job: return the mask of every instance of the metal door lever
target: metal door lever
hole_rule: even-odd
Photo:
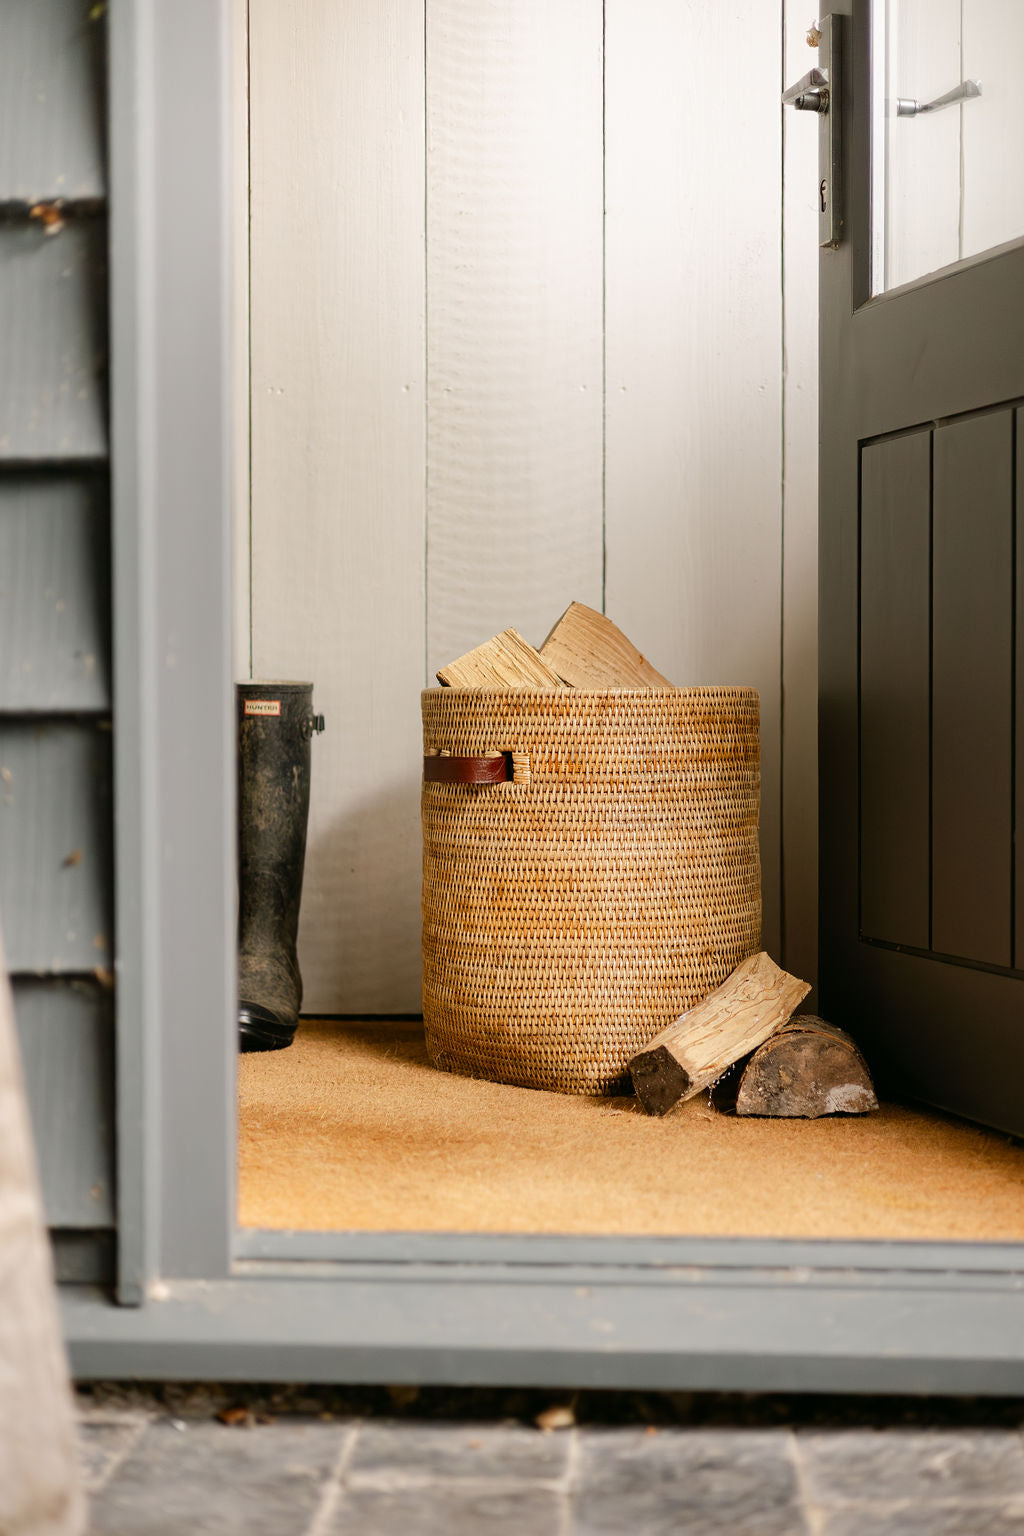
[[[842,36],[843,18],[838,15],[825,15],[811,30],[807,39],[809,45],[818,49],[819,64],[782,94],[782,104],[818,114],[819,157],[817,199],[819,218],[819,243],[822,248],[835,249],[843,238],[841,153],[843,72],[842,63]]]
[[[962,82],[956,87],[931,101],[923,103],[911,98],[897,98],[897,117],[912,117],[937,110],[962,101],[979,97],[982,93],[980,83],[972,78]]]
[[[783,105],[793,105],[796,109],[825,113],[829,111],[829,79],[827,69],[814,68],[782,94]]]

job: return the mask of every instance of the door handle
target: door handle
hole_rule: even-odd
[[[980,82],[969,78],[944,94],[928,102],[922,103],[914,99],[906,98],[897,98],[897,117],[911,117],[935,111],[962,101],[977,98],[982,94]]]
[[[819,113],[827,113],[829,109],[829,82],[827,69],[814,68],[782,94],[782,105],[792,105],[798,110],[807,110]]]
[[[819,65],[782,93],[782,104],[818,114],[819,156],[818,206],[819,210],[819,244],[824,249],[835,249],[840,243],[843,235],[841,153],[842,112],[841,95],[843,84],[841,47],[843,19],[840,15],[827,15],[808,33],[807,42],[818,49]]]

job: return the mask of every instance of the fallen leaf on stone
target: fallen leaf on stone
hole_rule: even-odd
[[[537,1415],[535,1421],[538,1427],[545,1432],[549,1432],[573,1427],[576,1421],[573,1409],[566,1405],[558,1405],[550,1408]]]

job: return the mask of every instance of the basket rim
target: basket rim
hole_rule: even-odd
[[[676,687],[603,688],[587,689],[570,687],[554,688],[505,686],[463,688],[438,685],[421,689],[421,699],[431,699],[443,696],[548,699],[556,697],[571,696],[582,700],[627,697],[649,698],[663,695],[678,696],[759,697],[759,689],[752,685],[725,684],[689,685]]]

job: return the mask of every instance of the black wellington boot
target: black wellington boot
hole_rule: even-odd
[[[237,688],[239,759],[238,811],[239,823],[239,1015],[240,1047],[243,1051],[278,1049],[289,1046],[295,1032],[303,991],[296,950],[309,806],[312,734],[323,729],[323,717],[312,714],[312,684],[298,682],[238,683]]]

